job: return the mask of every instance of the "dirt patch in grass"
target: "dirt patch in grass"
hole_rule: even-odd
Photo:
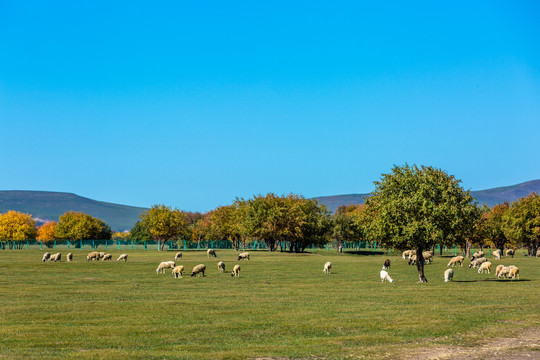
[[[474,347],[450,346],[436,346],[429,349],[424,349],[418,350],[412,349],[406,354],[402,354],[400,359],[436,360],[451,359],[485,359],[496,360],[511,359],[515,360],[528,359],[540,359],[540,327],[535,328],[531,328],[518,336],[513,336],[489,339]]]

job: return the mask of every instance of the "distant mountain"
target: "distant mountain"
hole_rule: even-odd
[[[527,195],[532,192],[536,192],[540,193],[540,180],[534,180],[515,185],[477,191],[471,191],[472,196],[481,204],[486,204],[491,207],[505,201],[511,202]],[[350,194],[348,195],[341,195],[317,197],[313,198],[327,206],[330,211],[334,212],[340,205],[359,204],[364,204],[364,197],[368,197],[372,194]]]
[[[99,218],[111,226],[113,231],[117,231],[130,230],[137,220],[139,215],[148,209],[98,201],[93,200],[70,193],[37,191],[0,191],[0,214],[9,210],[15,210],[30,214],[40,222],[48,221],[52,220],[57,221],[60,215],[68,211],[80,211]]]

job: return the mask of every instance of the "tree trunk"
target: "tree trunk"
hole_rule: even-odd
[[[443,245],[439,245],[439,256],[442,256],[443,254]]]
[[[416,263],[419,276],[419,282],[422,283],[426,283],[428,282],[424,274],[424,260],[422,252],[423,252],[423,249],[419,248],[417,248],[416,257],[417,261]]]
[[[470,258],[471,254],[470,256],[470,249],[472,245],[472,241],[468,240],[466,240],[466,247],[465,258]]]

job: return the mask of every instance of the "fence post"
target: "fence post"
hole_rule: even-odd
[[[40,249],[43,250],[43,246],[42,248],[43,245],[43,243],[41,240],[40,242]]]
[[[375,253],[377,245],[377,244],[378,243],[374,242],[374,246],[373,250]]]
[[[327,251],[329,251],[329,243],[327,243]]]
[[[212,239],[211,244],[211,248],[213,249],[214,248],[213,241]]]
[[[92,250],[95,250],[95,244],[93,239],[92,242]]]
[[[145,239],[144,242],[144,249],[147,250],[147,243]]]
[[[118,250],[120,250],[120,241],[118,238],[117,241]]]
[[[184,247],[183,249],[185,252],[186,248],[186,242],[184,239]]]
[[[473,245],[473,255],[475,252],[475,247]]]
[[[457,253],[457,243],[455,246],[455,252],[454,254],[456,257]]]
[[[83,246],[82,240],[81,238],[80,241],[80,245],[81,251]]]
[[[70,246],[70,242],[71,241],[67,240],[68,249],[69,251]]]
[[[489,251],[489,256],[491,256],[491,247]]]
[[[27,251],[29,248],[29,242],[27,239]]]
[[[56,238],[54,241],[54,249],[56,249]]]
[[[132,251],[134,247],[134,242],[135,241],[131,240],[131,247]]]

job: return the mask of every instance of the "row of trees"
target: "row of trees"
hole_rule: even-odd
[[[115,238],[138,240],[156,239],[161,250],[167,241],[185,240],[197,242],[205,240],[230,240],[235,250],[253,238],[264,242],[270,252],[287,245],[289,251],[300,252],[313,245],[322,245],[335,240],[341,252],[345,241],[376,241],[387,247],[399,250],[415,248],[420,258],[423,250],[432,249],[437,244],[449,246],[460,245],[468,257],[471,246],[489,246],[502,249],[506,246],[527,246],[530,255],[536,255],[540,237],[540,199],[536,192],[511,204],[503,203],[490,208],[477,206],[471,194],[460,186],[460,181],[440,169],[405,165],[394,167],[390,173],[382,175],[380,180],[375,182],[375,190],[364,205],[341,206],[334,215],[330,215],[325,206],[313,200],[294,194],[279,196],[273,194],[259,195],[247,200],[237,198],[231,205],[221,206],[204,214],[187,212],[161,205],[155,205],[142,215],[129,234],[114,234]],[[68,212],[60,217],[58,223],[48,223],[36,230],[35,222],[29,215],[12,211],[0,215],[0,239],[21,240],[35,238],[45,241],[56,239],[110,239],[112,235],[111,228],[101,220],[82,213]],[[420,281],[426,281],[423,272],[423,261],[417,261]]]

